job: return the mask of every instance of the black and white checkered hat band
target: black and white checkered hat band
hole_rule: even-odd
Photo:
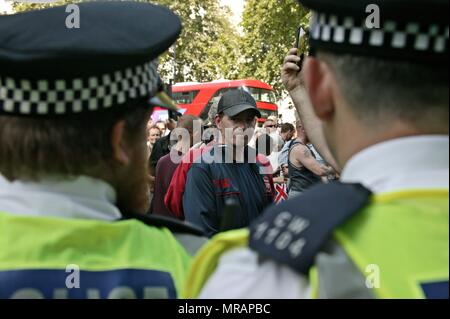
[[[428,24],[426,25],[414,22],[408,23],[400,23],[388,20],[382,23],[381,28],[367,28],[365,19],[356,19],[352,17],[342,17],[330,14],[313,12],[311,25],[310,36],[312,41],[332,43],[337,45],[341,44],[368,47],[380,47],[392,50],[415,52],[426,52],[434,54],[444,54],[448,51],[449,25]]]
[[[130,100],[143,97],[149,97],[155,94],[158,87],[158,75],[156,65],[153,61],[145,64],[108,74],[83,78],[78,78],[66,80],[38,80],[16,79],[0,75],[0,113],[6,113],[22,115],[57,115],[72,114],[103,109],[122,104]]]

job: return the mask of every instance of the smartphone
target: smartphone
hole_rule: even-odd
[[[299,61],[297,65],[301,68],[303,63],[304,58],[308,55],[308,34],[301,26],[297,29],[295,46],[298,50],[297,53],[301,60]]]

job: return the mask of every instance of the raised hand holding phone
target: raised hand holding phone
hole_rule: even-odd
[[[301,71],[302,66],[304,59],[308,54],[308,33],[302,28],[304,27],[298,27],[296,35],[295,48],[297,48],[297,54],[300,58],[300,61],[296,64],[298,65],[300,69],[299,71]]]

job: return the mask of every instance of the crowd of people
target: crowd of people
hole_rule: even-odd
[[[415,1],[408,5],[394,1],[374,0],[384,13],[381,30],[357,27],[367,18],[363,2],[299,0],[312,11],[309,55],[304,60],[296,47],[288,52],[281,67],[281,79],[297,110],[296,123],[280,123],[276,117],[268,117],[260,128],[257,124],[262,115],[252,95],[244,89],[229,90],[214,101],[205,122],[190,114],[156,124],[150,120],[155,105],[177,113],[162,90],[155,60],[177,40],[182,28],[179,18],[167,8],[146,3],[120,1],[79,3],[84,27],[64,33],[64,6],[0,18],[0,298],[448,298],[448,67],[448,26],[448,1]],[[366,279],[367,269],[378,269],[376,280]],[[419,16],[414,12],[426,5],[428,13]],[[158,105],[150,97],[161,97]]]
[[[152,132],[156,127],[150,119],[148,126],[148,141],[152,170],[156,173],[150,177],[152,194],[150,214],[162,215],[188,221],[202,228],[208,236],[216,235],[224,218],[223,213],[227,204],[236,201],[243,210],[235,212],[236,218],[242,219],[225,228],[228,230],[247,227],[262,211],[270,203],[279,203],[290,198],[297,196],[314,185],[336,179],[336,172],[322,159],[308,139],[298,114],[295,123],[279,123],[278,118],[270,115],[260,127],[255,119],[260,116],[254,98],[241,87],[222,96],[211,108],[208,119],[203,121],[199,118],[191,115],[184,115],[170,125],[173,129],[165,136],[173,142],[163,142],[168,146],[161,151],[157,148],[152,148],[156,141]],[[240,159],[236,158],[239,154],[236,140],[223,140],[226,133],[221,121],[227,109],[234,105],[248,105],[242,111],[231,116],[225,124],[234,131],[238,128],[243,132],[248,129],[253,129],[247,140],[243,142],[243,151],[247,156]],[[221,148],[232,147],[233,159],[227,162],[225,157],[215,158],[215,146],[219,147],[222,156],[226,156],[226,151]],[[250,109],[254,114],[248,114],[248,121],[239,121],[239,114]],[[277,196],[275,184],[281,185],[286,197]],[[259,170],[259,165],[263,168],[264,174],[251,174]],[[186,130],[188,135],[180,135],[180,129]],[[221,198],[220,203],[211,199],[217,196]],[[255,178],[260,179],[260,183],[250,182]],[[262,195],[270,199],[261,202]],[[206,216],[214,216],[215,222]],[[208,162],[206,166],[200,164],[204,161]],[[252,150],[254,154],[253,162],[251,158]],[[200,139],[204,134],[207,140]],[[201,143],[193,143],[198,139]],[[209,176],[204,176],[205,170]],[[244,120],[247,114],[243,113]],[[209,163],[205,156],[210,158]],[[251,164],[248,169],[246,164]],[[218,165],[212,165],[216,161]]]

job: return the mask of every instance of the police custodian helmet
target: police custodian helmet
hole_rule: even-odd
[[[158,74],[155,60],[175,42],[181,32],[181,23],[178,17],[165,7],[145,3],[116,1],[78,3],[80,27],[71,28],[66,25],[66,20],[69,14],[64,6],[0,17],[0,116],[9,115],[39,117],[74,115],[130,105],[133,100],[146,99],[150,102],[150,98],[156,95],[161,88],[161,81]]]

